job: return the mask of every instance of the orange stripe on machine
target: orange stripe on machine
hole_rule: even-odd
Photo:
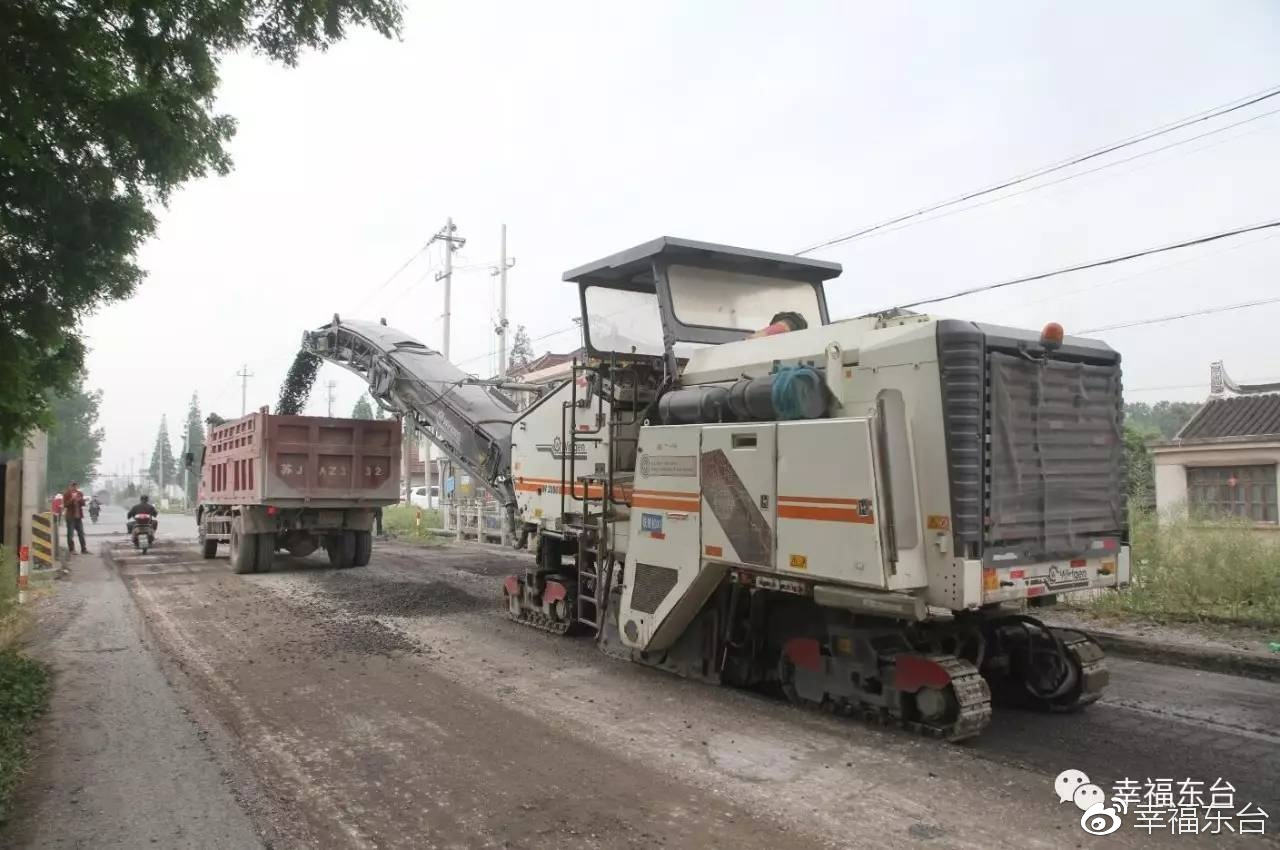
[[[656,508],[679,511],[684,511],[696,513],[700,510],[700,501],[696,498],[688,499],[635,494],[632,498],[631,503],[633,507],[641,507]]]
[[[777,502],[832,504],[847,505],[858,505],[862,500],[855,498],[824,497],[806,496],[777,496]]]
[[[868,513],[864,515],[853,509],[789,504],[778,503],[777,516],[781,519],[791,519],[840,522],[864,524],[875,524],[874,514]]]

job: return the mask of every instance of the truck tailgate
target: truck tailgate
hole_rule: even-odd
[[[262,501],[353,502],[368,504],[392,504],[398,500],[401,435],[399,424],[393,420],[365,420],[296,416],[267,416],[263,455],[264,459]]]

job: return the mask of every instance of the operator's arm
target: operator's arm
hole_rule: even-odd
[[[137,507],[136,504],[133,508],[132,506],[127,513],[127,518],[130,519],[134,517],[137,512]]]

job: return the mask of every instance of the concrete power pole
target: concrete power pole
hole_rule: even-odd
[[[327,414],[329,417],[333,417],[333,406],[335,399],[335,391],[337,383],[334,379],[327,382]]]
[[[498,377],[505,377],[508,371],[507,352],[507,330],[508,326],[507,311],[507,270],[515,265],[515,258],[507,258],[507,231],[505,223],[501,227],[501,253],[498,267],[491,270],[491,275],[499,276],[499,316],[495,332],[498,338],[498,358],[497,369]]]
[[[444,280],[444,307],[442,317],[442,354],[447,361],[450,356],[451,289],[453,269],[453,253],[467,243],[464,237],[455,236],[456,228],[450,216],[444,227],[429,240],[428,245],[438,241],[444,242],[445,248],[444,270],[436,274],[436,280]],[[443,502],[446,462],[442,457],[438,462],[439,495]],[[430,499],[430,475],[424,475],[429,501]],[[424,474],[427,467],[424,459]]]
[[[242,380],[242,416],[246,415],[247,411],[247,380],[255,375],[252,373],[247,372],[247,362],[237,374]]]

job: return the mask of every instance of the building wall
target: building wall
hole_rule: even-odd
[[[1187,498],[1187,468],[1209,466],[1276,465],[1278,483],[1280,487],[1280,441],[1260,442],[1226,442],[1197,445],[1159,446],[1153,448],[1154,472],[1157,507],[1161,512],[1185,505]]]

